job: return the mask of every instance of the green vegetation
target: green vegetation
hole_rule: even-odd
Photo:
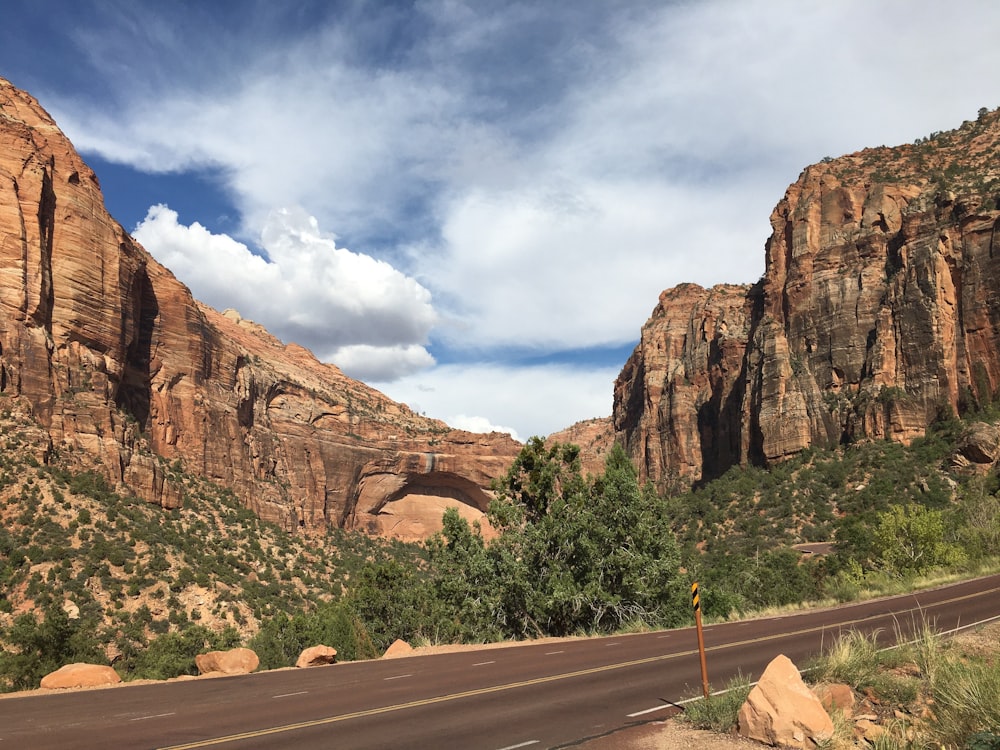
[[[731,731],[737,724],[739,710],[749,695],[752,685],[748,677],[739,675],[728,682],[725,689],[717,693],[710,694],[708,698],[700,698],[687,703],[683,718],[696,728],[723,733]]]
[[[841,682],[889,707],[901,718],[889,723],[881,746],[901,749],[939,747],[979,750],[1000,747],[1000,658],[995,642],[996,628],[988,636],[992,649],[977,648],[960,638],[954,641],[945,638],[924,622],[915,639],[895,648],[880,648],[877,635],[865,636],[852,632],[839,639],[806,673],[813,682]]]
[[[181,508],[165,509],[117,493],[76,455],[45,454],[30,423],[2,422],[0,433],[0,691],[35,686],[42,675],[71,660],[110,663],[125,679],[169,677],[193,672],[196,653],[245,643],[259,653],[264,669],[291,665],[303,648],[323,642],[336,648],[341,659],[373,658],[399,637],[414,644],[486,641],[671,627],[690,623],[689,584],[700,581],[704,616],[715,619],[808,601],[844,601],[871,593],[903,590],[920,577],[945,574],[970,575],[995,562],[1000,550],[1000,501],[996,479],[966,475],[949,468],[964,423],[945,419],[908,447],[888,442],[860,443],[829,451],[811,450],[771,469],[737,468],[693,491],[663,495],[642,485],[621,447],[607,451],[603,473],[583,476],[577,447],[530,440],[495,489],[496,499],[486,516],[496,534],[488,541],[454,510],[445,514],[442,533],[418,546],[332,530],[325,537],[305,539],[262,521],[226,490],[185,473],[179,461],[163,469],[183,491]],[[793,544],[827,541],[835,546],[828,556],[803,556]],[[910,688],[901,683],[883,688],[904,696]]]
[[[1000,747],[1000,650],[996,644],[997,626],[953,639],[944,637],[926,622],[918,624],[916,636],[903,637],[898,632],[894,641],[901,645],[886,647],[884,633],[862,634],[851,630],[836,640],[802,674],[812,685],[840,683],[853,688],[859,701],[868,701],[862,711],[880,714],[884,733],[871,740],[874,747],[889,750],[923,750],[927,748],[953,748],[957,750],[994,750]],[[737,716],[751,689],[750,681],[739,676],[728,684],[726,689],[705,699],[692,699],[685,707],[684,718],[695,727],[730,733],[737,725]],[[856,747],[853,722],[833,711],[834,736],[822,746],[830,750]]]

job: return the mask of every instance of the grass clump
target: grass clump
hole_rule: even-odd
[[[969,748],[1000,748],[1000,664],[994,659],[992,663],[984,661],[959,658],[950,658],[942,661],[932,686],[936,721],[933,730],[933,737],[944,746],[965,742]]]
[[[752,687],[752,683],[749,677],[739,674],[728,682],[725,690],[711,694],[706,698],[694,700],[686,705],[684,717],[693,727],[720,732],[728,732],[737,726],[738,711],[746,701]]]
[[[865,633],[851,630],[842,635],[829,647],[825,649],[821,657],[808,668],[812,678],[819,682],[840,682],[859,690],[871,686],[886,666],[887,662],[887,653],[879,644],[880,631]]]
[[[879,644],[879,633],[864,634],[852,631],[837,639],[808,670],[810,678],[817,682],[842,682],[876,699],[879,705],[896,707],[913,720],[893,719],[883,725],[884,732],[875,744],[875,748],[943,748],[958,750],[1000,750],[1000,649],[996,645],[997,626],[992,626],[969,640],[947,638],[926,621],[916,626],[909,641],[900,630],[896,635],[897,646],[882,648]],[[977,641],[991,644],[986,648],[970,646]]]

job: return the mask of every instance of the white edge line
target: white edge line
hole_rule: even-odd
[[[965,625],[961,625],[953,629],[938,633],[938,635],[948,636],[964,630],[987,624],[996,620],[1000,620],[1000,615],[997,615]],[[895,644],[878,650],[879,653],[891,650],[918,642],[920,638]],[[677,701],[675,703],[680,706],[699,700],[703,700],[703,696],[695,696],[690,698]],[[629,714],[626,716],[631,717],[651,712],[655,710],[659,710],[659,707],[652,709],[647,709],[636,714]],[[710,693],[710,697],[724,694],[730,691],[728,688]],[[801,674],[816,670],[814,668],[809,669],[799,670]],[[750,687],[756,686],[758,683],[756,681],[749,683]]]
[[[503,748],[499,748],[499,750],[515,750],[532,745],[539,743],[539,740],[532,740],[516,744],[507,746]]]

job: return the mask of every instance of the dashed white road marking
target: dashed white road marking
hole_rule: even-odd
[[[559,651],[546,652],[545,655],[554,655],[564,653],[564,651],[562,650],[557,650]]]
[[[406,674],[393,676],[384,678],[384,682],[385,681],[400,679],[410,677],[412,676],[412,673],[408,674]]]
[[[290,693],[275,695],[271,698],[280,698],[293,696],[305,694],[310,691],[299,691]]]
[[[662,704],[654,707],[638,711],[633,713],[627,714],[627,718],[632,718],[655,712],[663,710],[671,707],[671,704]]]
[[[503,748],[499,748],[499,750],[516,750],[519,748],[527,747],[531,745],[538,744],[540,740],[532,740],[524,742],[518,744],[507,746]]]
[[[473,666],[481,666],[493,664],[495,663],[495,659],[490,661],[486,661],[473,664]]]
[[[151,715],[138,717],[134,717],[129,721],[136,721],[149,719],[156,718],[160,718],[175,715],[176,712],[171,712],[155,715]]]

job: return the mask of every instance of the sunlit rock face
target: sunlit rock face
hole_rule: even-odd
[[[223,314],[198,303],[170,271],[159,264],[106,213],[97,178],[37,101],[0,78],[0,398],[29,408],[50,435],[52,448],[94,464],[121,490],[170,508],[184,503],[176,467],[224,484],[260,516],[294,530],[317,531],[330,526],[363,529],[406,537],[432,533],[443,498],[475,517],[487,507],[490,482],[504,472],[521,446],[505,434],[478,435],[451,429],[383,396],[294,344],[285,345],[259,326],[230,311]]]
[[[722,286],[707,290],[687,284],[665,291],[642,333],[642,339],[615,384],[614,429],[645,476],[661,484],[711,479],[735,464],[776,462],[812,446],[830,446],[857,439],[884,438],[906,442],[923,433],[930,422],[944,412],[962,413],[994,398],[1000,383],[1000,112],[981,112],[977,121],[913,145],[865,150],[807,168],[772,211],[764,277],[751,287]]]

